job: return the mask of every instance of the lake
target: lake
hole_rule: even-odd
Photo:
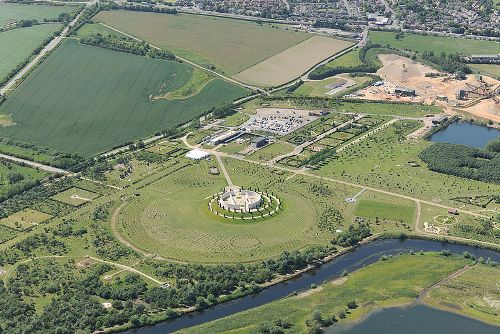
[[[454,144],[459,144],[482,149],[485,147],[488,142],[500,136],[500,130],[468,122],[454,122],[447,127],[435,133],[429,137],[429,140],[433,142],[442,142]]]
[[[491,326],[481,322],[448,312],[431,308],[423,305],[418,305],[406,308],[389,308],[373,312],[365,319],[359,323],[333,326],[324,332],[327,334],[397,334],[403,333],[408,334],[440,334],[444,333],[473,334],[479,333],[484,334],[496,334],[500,333],[500,327]]]

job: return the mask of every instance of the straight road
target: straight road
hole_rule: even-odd
[[[66,170],[46,165],[28,160],[19,158],[16,157],[3,154],[0,153],[0,159],[8,160],[13,162],[22,164],[27,165],[36,169],[37,169],[52,173],[67,175],[71,174],[71,172]]]
[[[17,83],[39,63],[41,59],[58,46],[61,41],[65,38],[69,30],[78,20],[82,16],[83,10],[75,17],[75,19],[68,24],[58,36],[57,36],[45,46],[39,54],[22,69],[9,81],[0,89],[0,95],[4,95],[15,87]],[[97,0],[96,1],[88,2],[87,6],[94,4]]]

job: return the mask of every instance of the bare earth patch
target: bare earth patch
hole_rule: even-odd
[[[262,86],[278,86],[288,82],[298,77],[312,67],[323,60],[347,48],[353,44],[352,42],[319,36],[314,36],[247,69],[235,75],[234,78],[241,81]]]
[[[297,293],[297,298],[304,298],[313,294],[319,292],[323,290],[323,287],[321,286],[318,287],[309,289],[305,291],[298,294]]]
[[[500,123],[500,107],[492,99],[476,100],[472,99],[466,100],[458,100],[456,96],[459,90],[465,90],[469,89],[469,85],[478,86],[479,82],[475,75],[468,75],[465,80],[457,80],[451,75],[441,72],[402,56],[391,54],[378,55],[384,66],[376,72],[384,80],[385,84],[379,87],[369,87],[359,92],[362,99],[379,100],[386,100],[404,102],[412,102],[421,103],[429,105],[434,104],[442,107],[445,112],[449,114],[453,114],[457,111],[464,111],[474,115],[495,121]],[[415,90],[417,96],[413,97],[409,97],[399,96],[393,92],[397,86]],[[500,81],[494,79],[489,77],[483,76],[483,80],[493,89],[500,85]],[[434,73],[440,75],[436,77],[426,77],[425,74]]]

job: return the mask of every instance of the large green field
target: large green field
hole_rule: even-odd
[[[372,218],[378,218],[382,220],[404,221],[406,223],[412,223],[413,221],[414,210],[413,207],[405,205],[399,205],[390,203],[386,203],[378,201],[366,200],[360,200],[354,212],[355,215],[363,217]]]
[[[327,282],[315,288],[245,311],[230,316],[177,332],[195,334],[200,333],[259,333],[261,324],[272,324],[275,319],[280,319],[291,324],[286,333],[308,333],[310,328],[306,327],[306,320],[311,319],[313,312],[318,309],[325,320],[334,316],[344,322],[358,320],[376,308],[408,304],[415,299],[419,292],[470,262],[457,256],[445,257],[437,254],[427,253],[423,255],[402,255],[373,264],[365,268],[331,282]],[[354,309],[348,310],[347,305],[350,301],[355,301],[358,306]],[[345,320],[338,317],[341,313],[345,314]]]
[[[405,33],[403,38],[397,39],[395,38],[396,34],[393,32],[371,31],[370,30],[369,37],[372,42],[380,44],[384,46],[388,44],[393,47],[400,49],[404,49],[421,52],[426,51],[432,51],[438,55],[442,52],[451,53],[474,54],[474,53],[489,54],[496,54],[500,53],[500,43],[492,41],[476,40],[459,38],[435,36],[427,36],[409,33]]]
[[[321,216],[326,217],[329,209],[336,208],[341,211],[346,220],[335,224],[338,228],[343,224],[351,224],[349,210],[344,199],[354,194],[358,190],[340,185],[319,185],[317,181],[311,178],[293,177],[290,181],[286,180],[290,173],[275,174],[272,169],[264,168],[259,165],[226,158],[225,164],[234,184],[271,191],[283,202],[282,211],[270,218],[243,221],[219,217],[210,212],[207,207],[212,196],[228,184],[222,175],[214,176],[209,174],[209,167],[218,164],[214,161],[203,161],[174,171],[187,162],[183,160],[177,164],[163,169],[165,173],[174,170],[172,174],[166,176],[136,192],[141,195],[134,198],[122,209],[117,222],[117,230],[124,238],[143,251],[176,260],[209,263],[253,262],[277,256],[286,250],[300,249],[313,245],[327,245],[333,236],[331,230],[321,229],[319,225]]]
[[[197,15],[182,14],[174,15],[120,11],[99,12],[95,19],[147,41],[155,45],[166,49],[180,56],[200,64],[213,64],[218,70],[231,74],[235,74],[285,50],[309,38],[308,34],[301,32],[294,32],[246,21]]]
[[[30,27],[16,29],[4,32],[0,32],[0,81],[11,72],[17,65],[30,56],[35,49],[48,37],[52,36],[54,32],[58,30],[61,26],[60,24],[46,24]]]
[[[48,146],[61,151],[90,155],[103,151],[120,144],[154,134],[158,130],[174,127],[201,114],[208,108],[235,99],[247,92],[239,87],[220,80],[211,81],[197,94],[188,98],[174,100],[166,99],[152,100],[156,97],[178,89],[188,82],[193,72],[192,68],[181,63],[157,60],[95,47],[79,45],[76,40],[67,40],[57,49],[55,53],[36,70],[0,107],[0,114],[9,115],[16,124],[0,129],[1,136]]]
[[[59,14],[64,13],[69,13],[77,7],[75,6],[53,6],[37,4],[33,5],[29,5],[8,3],[0,3],[0,27],[12,21],[25,20],[30,20],[37,19],[35,20],[52,19],[57,18]]]

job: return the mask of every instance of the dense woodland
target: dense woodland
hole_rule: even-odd
[[[500,184],[500,154],[493,152],[469,147],[462,145],[458,145],[446,143],[435,143],[424,150],[419,155],[422,160],[427,163],[429,169],[433,171],[486,182]]]

